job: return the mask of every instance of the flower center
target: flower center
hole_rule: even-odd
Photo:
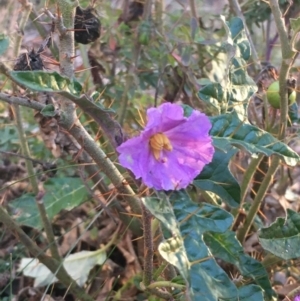
[[[151,137],[149,142],[152,153],[156,160],[158,160],[160,159],[160,155],[162,150],[172,151],[173,148],[171,143],[167,136],[165,134],[161,133],[157,133],[152,136]]]

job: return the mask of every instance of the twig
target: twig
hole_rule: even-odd
[[[19,136],[20,143],[23,154],[27,157],[31,157],[27,141],[25,132],[23,128],[23,124],[20,110],[19,105],[13,103],[12,107],[16,123],[16,125]],[[20,19],[19,28],[20,32],[24,32],[25,26],[27,22],[33,5],[26,0],[19,0],[23,8],[23,12]],[[38,192],[38,185],[36,177],[34,176],[34,172],[33,165],[31,161],[26,159],[25,163],[28,174],[30,177],[31,188],[36,195]],[[18,57],[23,35],[19,33],[16,37],[14,47],[14,57]]]
[[[121,125],[122,125],[126,116],[127,108],[129,99],[128,97],[128,93],[133,84],[134,75],[135,75],[141,49],[141,44],[139,43],[138,34],[133,44],[133,56],[131,64],[129,68],[128,69],[128,74],[126,80],[125,85],[120,104],[119,115],[118,120]],[[141,22],[148,21],[150,20],[151,14],[152,4],[152,0],[146,0],[144,4],[144,10]]]
[[[62,96],[60,106],[61,104],[62,115],[59,122],[61,126],[67,130],[77,141],[108,177],[112,182],[117,190],[127,201],[135,214],[140,214],[141,211],[140,206],[140,202],[131,188],[124,178],[102,150],[81,124],[76,115],[75,104],[68,99]],[[74,34],[70,31],[64,31],[64,26],[67,28],[74,28],[74,10],[76,3],[74,2],[71,3],[67,0],[59,0],[58,3],[62,18],[54,19],[58,28],[62,28],[60,35],[60,67],[62,75],[72,78],[74,77],[74,72],[71,58],[74,56]]]
[[[81,300],[86,301],[93,301],[94,299],[86,294],[84,290],[80,287],[76,283],[65,270],[58,261],[53,258],[46,255],[44,251],[37,246],[26,234],[10,216],[6,213],[4,209],[0,205],[0,219],[8,229],[25,247],[34,257],[38,258],[40,262],[46,266],[65,286],[69,288],[71,292]]]
[[[244,223],[242,227],[238,230],[237,235],[238,240],[242,243],[247,235],[251,227],[255,217],[260,207],[262,201],[271,183],[272,183],[273,177],[279,165],[280,161],[279,157],[274,157],[271,165],[261,184],[256,196],[247,215]]]
[[[36,196],[36,202],[44,229],[45,230],[51,253],[57,262],[60,262],[61,260],[57,246],[55,240],[51,223],[48,217],[46,209],[42,200],[44,193],[39,190],[37,179],[34,173],[33,164],[32,160],[25,159],[25,161],[29,178],[33,191]],[[13,104],[13,109],[16,121],[22,151],[25,157],[29,158],[31,157],[27,141],[23,127],[23,124],[19,105]],[[19,0],[23,7],[24,13],[21,19],[20,26],[21,33],[23,32],[28,19],[33,5],[26,0]],[[18,55],[22,36],[18,36],[14,51],[16,56]]]
[[[32,22],[35,26],[40,35],[44,40],[49,34],[41,23],[37,21],[38,16],[34,8],[33,8],[30,13],[29,17]],[[52,54],[57,60],[58,58],[58,48],[55,42],[55,41],[52,40],[52,42],[49,48],[50,48]]]
[[[95,142],[83,128],[76,125],[77,131],[73,130],[71,134],[76,132],[76,137],[74,137],[94,160],[98,166],[109,178],[116,187],[118,192],[129,204],[135,214],[141,214],[139,199],[135,195],[135,194],[122,175],[121,175],[113,164]],[[4,93],[0,93],[0,99],[10,104],[15,103],[41,111],[45,106],[35,101],[29,100],[28,98],[16,97],[10,96]],[[131,217],[124,214],[124,210],[120,211],[120,217],[127,226],[130,222],[131,228],[136,234],[141,234],[140,223]],[[69,120],[65,118],[61,124],[67,130],[73,126],[65,123]],[[110,137],[113,145],[116,145],[115,137],[121,137],[118,128],[118,135]],[[103,115],[102,121],[99,121],[101,125],[108,117]],[[82,106],[87,103],[78,102],[78,105]],[[92,117],[99,119],[99,117],[93,115],[89,110],[88,112],[92,114]],[[110,127],[115,125],[111,124],[106,130],[111,131]],[[90,141],[90,145],[85,143],[86,139]],[[90,175],[94,174],[94,167],[90,174]],[[85,109],[89,109],[87,105]],[[77,129],[81,128],[81,130]]]
[[[95,142],[90,136],[82,125],[77,123],[77,125],[69,124],[67,119],[60,120],[60,125],[68,131],[77,141],[82,147],[91,157],[111,181],[115,188],[118,192],[129,204],[132,210],[136,214],[141,214],[141,210],[140,201],[128,183],[115,166],[102,150]]]
[[[85,187],[87,191],[93,199],[97,200],[99,204],[100,204],[103,209],[107,214],[114,222],[115,224],[117,223],[114,217],[107,207],[102,201],[94,192],[88,184],[87,181],[86,177],[82,169],[80,169],[79,172],[80,176]],[[103,182],[103,179],[99,180],[101,181],[102,180]]]
[[[194,0],[189,0],[189,4],[191,12],[192,19],[193,17],[196,21],[199,26],[198,16],[197,13],[196,4]]]
[[[61,262],[61,257],[60,257],[58,249],[54,235],[52,226],[47,214],[47,212],[45,206],[43,202],[43,198],[45,193],[41,190],[36,196],[36,203],[39,211],[40,217],[43,223],[43,225],[46,235],[49,245],[50,250],[53,257],[59,262]]]
[[[155,20],[159,31],[162,36],[163,34],[163,14],[164,0],[156,0],[155,3]]]
[[[14,104],[13,106],[13,110],[17,128],[19,136],[19,140],[21,145],[22,153],[24,154],[26,167],[28,174],[30,178],[31,187],[35,195],[36,194],[38,193],[38,185],[36,177],[34,171],[32,160],[26,159],[31,157],[28,144],[27,145],[27,140],[25,132],[23,128],[23,124],[20,109],[18,105]]]
[[[33,163],[38,164],[44,166],[46,165],[43,161],[34,159],[20,154],[12,152],[6,151],[4,151],[0,150],[0,153],[12,156],[20,157],[21,158],[32,161]]]
[[[279,7],[278,0],[270,0],[270,5],[278,32],[281,44],[281,48],[282,58],[280,71],[279,76],[279,81],[281,101],[280,106],[281,110],[280,119],[280,123],[281,127],[279,127],[278,139],[281,140],[285,137],[286,130],[288,117],[288,102],[287,85],[287,81],[292,62],[293,62],[293,58],[296,54],[292,49],[289,40],[288,35],[281,12]]]

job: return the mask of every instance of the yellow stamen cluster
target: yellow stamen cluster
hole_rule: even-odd
[[[156,134],[155,134],[151,137],[149,142],[152,153],[156,160],[158,160],[160,159],[160,155],[162,150],[172,151],[173,148],[170,141],[166,135],[162,133],[158,133]]]

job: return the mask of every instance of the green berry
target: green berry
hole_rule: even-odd
[[[281,100],[279,92],[279,81],[275,81],[268,87],[267,92],[266,91],[268,101],[271,106],[277,109],[281,108],[280,107],[280,102]],[[288,103],[289,105],[293,104],[296,100],[296,92],[294,89],[290,94]]]

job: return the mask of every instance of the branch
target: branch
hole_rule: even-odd
[[[141,49],[141,45],[139,41],[139,34],[137,34],[133,44],[132,54],[132,61],[130,66],[128,69],[128,73],[126,79],[125,86],[123,91],[121,100],[120,105],[118,121],[122,126],[126,116],[129,98],[128,100],[128,93],[130,89],[134,84],[134,76],[136,72],[138,62],[140,54]],[[149,21],[149,20],[151,16],[152,4],[152,0],[146,0],[144,4],[144,10],[141,22]]]
[[[280,108],[280,124],[278,132],[278,140],[284,140],[287,126],[288,112],[288,105],[287,82],[288,77],[291,66],[293,59],[296,54],[292,50],[285,25],[282,16],[279,6],[278,0],[269,0],[270,5],[278,32],[281,43],[282,60],[280,72],[279,77],[280,95],[281,99]],[[243,225],[238,231],[237,236],[242,243],[249,231],[251,227],[255,217],[260,207],[261,203],[264,198],[267,191],[272,181],[274,175],[277,170],[280,164],[280,160],[278,157],[274,157],[267,173],[258,190],[256,196],[246,217],[245,223]]]
[[[53,274],[57,276],[57,278],[79,299],[85,301],[93,301],[94,299],[86,294],[84,290],[80,287],[78,285],[70,276],[61,265],[58,261],[46,255],[44,251],[37,246],[26,234],[10,216],[5,211],[1,205],[0,208],[0,219],[8,229],[16,238],[18,240],[25,246],[34,257],[38,258],[40,262],[46,266]]]
[[[280,125],[278,135],[278,139],[280,140],[284,139],[287,125],[288,113],[288,104],[287,81],[288,77],[292,62],[293,62],[293,58],[296,54],[292,49],[290,43],[287,32],[282,15],[280,9],[279,5],[278,0],[270,0],[270,7],[274,16],[274,20],[277,28],[281,44],[281,50],[282,56],[281,67],[279,77],[280,94],[281,98],[280,109]]]
[[[62,112],[59,124],[69,132],[96,163],[103,172],[104,172],[114,185],[116,189],[123,198],[127,200],[131,208],[135,214],[141,214],[140,201],[125,179],[110,160],[109,160],[104,152],[88,133],[77,118],[75,108],[75,104],[66,98],[62,98],[61,103],[61,110]],[[60,66],[62,75],[68,76],[70,78],[74,78],[73,65],[71,59],[74,54],[74,36],[73,31],[60,32]],[[64,23],[68,29],[74,28],[74,2],[66,0],[59,0],[58,3]],[[60,23],[62,20],[60,17],[56,22]]]
[[[143,279],[143,283],[146,288],[148,288],[148,287],[152,281],[153,275],[153,240],[151,226],[152,215],[151,214],[145,206],[143,203],[142,208],[142,214],[144,238],[144,264]]]

